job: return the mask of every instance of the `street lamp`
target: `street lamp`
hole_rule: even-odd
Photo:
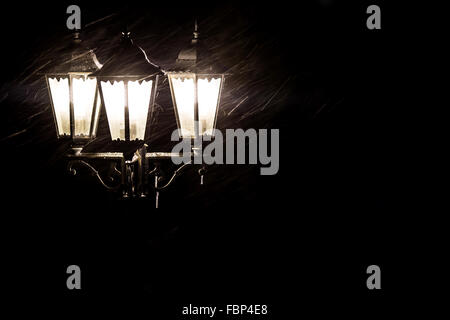
[[[101,70],[94,73],[97,78],[101,99],[106,111],[111,137],[112,140],[119,141],[127,141],[144,140],[146,132],[148,114],[150,109],[154,103],[159,76],[161,72],[159,67],[149,61],[145,53],[139,46],[135,45],[130,37],[130,33],[126,31],[122,33],[120,48],[115,53],[104,65]]]
[[[176,63],[176,68],[168,72],[167,71],[177,123],[179,130],[180,137],[185,138],[197,138],[201,136],[213,136],[216,125],[217,114],[225,75],[222,70],[217,70],[217,64],[211,63],[210,57],[199,41],[199,33],[196,21],[193,37],[188,47],[180,51]]]
[[[45,71],[45,75],[53,112],[58,138],[67,137],[71,137],[74,142],[82,144],[96,137],[100,104],[100,98],[98,94],[96,79],[91,76],[92,72],[97,71],[101,66],[96,57],[94,52],[83,47],[78,32],[75,32],[72,42],[66,49],[65,53],[61,55],[61,61],[56,62]]]
[[[208,59],[198,40],[197,22],[190,46],[179,53],[175,69],[164,73],[157,65],[149,61],[143,49],[133,43],[128,31],[122,32],[121,42],[119,47],[103,66],[99,64],[92,51],[71,53],[67,62],[46,76],[59,138],[70,135],[75,140],[88,140],[95,137],[99,119],[99,110],[101,105],[105,106],[111,140],[125,143],[119,152],[103,152],[99,150],[85,153],[82,147],[72,147],[72,151],[67,154],[69,172],[77,174],[76,166],[88,169],[107,190],[114,191],[121,191],[124,198],[147,197],[151,186],[155,191],[156,208],[158,205],[159,192],[169,186],[185,167],[193,164],[190,160],[181,165],[166,179],[163,174],[162,163],[186,158],[186,154],[175,152],[147,152],[147,145],[142,142],[146,139],[148,116],[155,102],[159,76],[167,74],[169,81],[180,137],[195,138],[213,136],[225,73],[212,68],[217,64]],[[105,177],[91,164],[94,159],[96,163],[105,162],[110,165],[109,175]],[[195,145],[188,156],[192,159],[198,149]],[[198,172],[203,185],[204,165]],[[75,36],[74,45],[79,45],[79,37]]]

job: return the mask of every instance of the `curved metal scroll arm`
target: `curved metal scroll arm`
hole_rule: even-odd
[[[75,168],[72,167],[77,164],[78,164],[82,165],[87,168],[95,175],[97,179],[103,187],[110,191],[115,191],[119,189],[121,185],[120,182],[118,185],[114,186],[110,186],[105,183],[97,170],[90,164],[83,160],[73,160],[68,163],[68,168],[69,172],[76,176],[77,172]],[[115,171],[115,173],[119,173],[121,172],[114,167]]]
[[[159,187],[158,187],[156,182],[154,186],[152,186],[155,190],[160,191],[167,188],[168,186],[172,184],[176,177],[180,175],[183,169],[187,166],[191,164],[191,161],[189,161],[180,166],[179,168],[174,171],[171,177],[163,186]],[[158,166],[155,166],[155,168],[147,173],[150,175],[150,174],[154,174],[156,177],[157,180],[158,178],[159,169]]]

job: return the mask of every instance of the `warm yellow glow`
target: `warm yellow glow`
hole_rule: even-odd
[[[198,79],[198,99],[199,121],[199,131],[201,135],[212,135],[212,131],[214,128],[214,122],[218,105],[219,93],[221,82],[221,78],[215,78],[211,79]]]
[[[130,134],[130,140],[135,140],[137,139],[142,140],[144,139],[150,100],[150,96],[152,89],[152,81],[142,81],[140,85],[138,81],[128,81],[128,104],[129,112]]]
[[[178,114],[180,124],[181,134],[183,137],[188,136],[195,137],[194,124],[194,100],[195,94],[194,81],[193,77],[171,75],[171,82]],[[221,77],[216,78],[201,78],[197,79],[198,108],[199,116],[199,135],[211,135],[214,128],[214,123],[219,100],[220,89],[221,85]]]
[[[48,78],[50,89],[58,130],[59,135],[70,135],[70,106],[69,83],[69,79],[67,78],[55,79],[57,78]]]
[[[111,137],[114,140],[120,139],[125,141],[125,121],[124,117],[125,99],[125,89],[123,81],[114,81],[113,83],[106,81],[107,82],[101,81],[102,92],[106,110],[107,114],[108,121],[110,129]]]
[[[96,110],[95,108],[94,123],[92,135],[95,137],[96,135],[98,124],[99,115],[101,106],[101,100],[100,95],[97,91]]]
[[[175,102],[177,110],[179,121],[180,128],[181,132],[181,136],[185,137],[190,136],[195,136],[194,127],[194,78],[189,78],[183,77],[175,78],[173,75],[171,78],[172,89],[174,93]]]
[[[94,105],[95,94],[96,88],[96,82],[95,78],[86,78],[83,77],[79,78],[72,78],[73,102],[74,111],[75,131],[75,136],[89,136],[93,109]]]

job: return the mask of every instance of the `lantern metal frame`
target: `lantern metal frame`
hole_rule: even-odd
[[[145,81],[150,78],[152,78],[152,83],[150,96],[147,113],[146,125],[150,119],[151,113],[155,103],[159,80],[160,75],[153,75],[146,78],[143,78],[139,76],[97,76],[97,85],[102,105],[105,106],[104,94],[102,89],[101,82],[105,81],[113,83],[116,81],[124,81],[124,95],[126,101],[124,105],[124,139],[120,139],[120,138],[116,140],[112,139],[113,141],[128,142],[138,140],[144,141],[148,135],[148,130],[145,130],[143,139],[139,139],[131,140],[130,135],[130,128],[129,105],[129,98],[128,83],[131,81]],[[108,117],[108,126],[110,126],[110,121]]]
[[[118,138],[117,141],[123,141],[128,142],[138,140],[145,140],[147,133],[147,126],[155,101],[158,88],[159,76],[163,74],[160,68],[155,64],[149,61],[143,49],[136,45],[130,37],[130,32],[124,31],[122,34],[120,46],[117,51],[104,65],[101,69],[94,73],[95,78],[96,77],[102,104],[107,111],[108,125],[110,129],[111,139],[115,141],[112,136],[111,125],[112,117],[108,113],[105,100],[105,94],[102,86],[102,82],[111,82],[112,84],[116,81],[119,82],[123,81],[124,85],[124,135],[124,139]],[[130,136],[131,126],[130,128],[129,97],[129,89],[128,85],[130,81],[136,81],[140,82],[152,80],[151,90],[149,98],[149,103],[147,107],[147,114],[144,135],[141,139],[130,140]],[[135,62],[131,66],[127,66],[130,60]]]
[[[166,72],[168,77],[172,100],[180,138],[189,138],[196,140],[201,136],[199,128],[199,109],[198,80],[202,78],[211,79],[220,78],[220,82],[212,127],[211,137],[214,137],[214,130],[216,127],[217,117],[220,105],[221,97],[226,75],[228,75],[218,61],[212,60],[212,56],[200,40],[197,21],[196,19],[194,27],[193,36],[189,44],[179,52],[174,68]],[[193,107],[194,135],[184,137],[182,133],[182,129],[180,117],[179,107],[176,100],[175,88],[172,79],[177,76],[183,78],[192,78],[194,83],[194,105]]]
[[[96,82],[94,98],[92,102],[92,112],[90,118],[90,127],[88,135],[75,135],[75,116],[73,98],[73,78],[88,78],[95,79],[95,77],[91,77],[89,73],[81,74],[83,73],[74,73],[62,74],[50,73],[45,75],[46,82],[50,99],[57,137],[58,139],[71,138],[75,144],[84,144],[96,138],[99,119],[99,114],[101,107],[101,103],[99,103],[99,91],[97,81]],[[69,108],[70,134],[60,134],[55,107],[49,81],[50,78],[63,79],[68,79],[69,89]]]
[[[62,139],[71,138],[74,143],[78,145],[82,145],[96,138],[99,118],[99,113],[101,106],[98,100],[99,91],[96,81],[94,96],[91,109],[89,134],[85,135],[76,135],[75,130],[75,117],[73,93],[73,79],[89,78],[96,79],[90,75],[102,67],[98,61],[94,52],[83,45],[78,31],[73,33],[73,37],[71,43],[64,50],[59,60],[53,62],[40,74],[44,75],[50,100],[53,117],[55,125],[57,138]],[[60,134],[60,125],[57,119],[54,98],[49,81],[52,77],[58,80],[64,79],[68,79],[69,99],[69,134]]]
[[[216,127],[217,117],[219,109],[221,96],[226,74],[204,73],[185,72],[179,71],[168,71],[167,74],[169,81],[169,83],[174,111],[180,138],[189,138],[182,135],[182,130],[180,117],[177,103],[176,99],[174,86],[172,82],[172,78],[177,76],[185,78],[192,78],[194,83],[194,111],[193,109],[194,116],[193,118],[194,122],[194,135],[189,137],[192,139],[196,139],[200,136],[199,121],[198,93],[198,78],[204,78],[209,79],[220,78],[220,85],[217,98],[216,109],[214,115],[211,137],[214,137],[214,130]]]

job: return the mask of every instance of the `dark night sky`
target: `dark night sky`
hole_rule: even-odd
[[[79,1],[85,41],[103,62],[111,54],[124,23],[153,61],[165,68],[171,67],[179,49],[190,39],[194,17],[198,17],[201,34],[205,42],[232,74],[227,80],[218,120],[218,128],[279,128],[281,137],[280,170],[276,176],[259,176],[259,166],[212,166],[205,177],[206,185],[200,188],[195,170],[188,171],[166,192],[161,194],[161,208],[155,212],[152,201],[119,201],[101,189],[89,174],[77,179],[67,174],[63,154],[69,145],[57,140],[44,80],[36,72],[70,37],[65,27],[67,1],[46,5],[42,2],[2,4],[2,68],[0,145],[2,149],[3,180],[7,187],[3,194],[8,208],[2,212],[3,227],[12,232],[7,238],[7,282],[11,281],[11,297],[28,297],[36,303],[36,307],[56,315],[61,314],[52,303],[83,313],[88,306],[105,313],[122,311],[174,319],[180,304],[199,303],[268,303],[274,308],[274,320],[299,308],[295,306],[300,300],[306,309],[321,315],[327,313],[320,301],[339,313],[360,314],[348,304],[368,307],[375,302],[381,308],[391,306],[394,298],[407,284],[407,277],[401,271],[405,261],[410,261],[417,247],[408,233],[398,238],[407,214],[400,209],[410,177],[401,159],[404,131],[398,124],[399,78],[406,68],[404,63],[405,26],[394,19],[399,10],[379,1],[383,11],[383,30],[369,31],[365,26],[367,0],[357,4],[331,1],[226,2],[201,2],[179,4],[171,1],[144,2]],[[170,134],[176,125],[170,98],[161,92],[160,107],[152,120],[152,136],[147,141],[152,151],[168,151]],[[365,288],[365,267],[377,262],[385,272],[385,292],[369,294]],[[65,290],[65,266],[78,263],[86,276],[85,289],[78,294]],[[97,147],[103,147],[109,139],[106,116],[102,110]],[[29,285],[30,272],[34,274],[33,285]],[[245,102],[231,112],[245,98]]]

